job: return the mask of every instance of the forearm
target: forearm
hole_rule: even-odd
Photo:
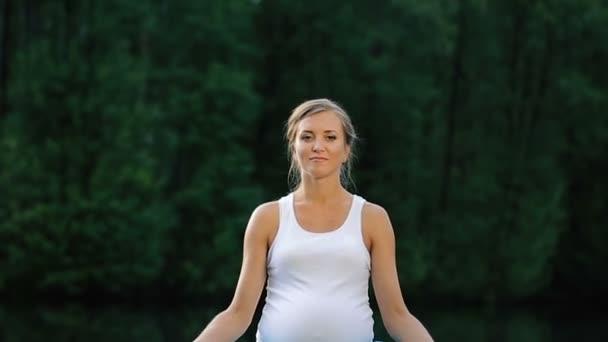
[[[387,327],[392,338],[398,342],[433,342],[433,339],[427,330],[423,325],[416,317],[409,313],[407,313],[399,317]]]
[[[193,342],[233,342],[243,335],[248,327],[249,322],[244,320],[241,315],[228,310],[226,310],[217,315]]]

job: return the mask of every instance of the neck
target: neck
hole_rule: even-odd
[[[304,176],[298,188],[294,192],[302,199],[308,202],[312,202],[323,203],[335,200],[348,193],[347,192],[340,183],[339,179],[328,178],[322,179],[312,179]]]

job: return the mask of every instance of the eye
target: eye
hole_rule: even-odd
[[[337,137],[332,135],[328,136],[327,135],[327,139],[331,141],[333,141],[337,139]]]
[[[312,139],[312,136],[310,135],[303,135],[299,138],[304,141],[308,141]]]

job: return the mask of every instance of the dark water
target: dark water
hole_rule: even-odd
[[[206,308],[146,308],[109,305],[101,307],[86,307],[79,304],[66,304],[51,306],[36,305],[18,306],[0,306],[0,341],[7,342],[49,341],[58,342],[73,342],[77,341],[98,342],[146,341],[151,342],[192,341],[217,310]],[[497,342],[535,342],[608,341],[608,316],[604,314],[592,313],[580,310],[559,313],[549,310],[516,310],[487,312],[477,309],[451,309],[441,308],[419,312],[413,311],[430,330],[436,341]],[[383,330],[379,317],[375,317],[376,323],[376,337],[385,341],[391,341]],[[254,323],[246,335],[238,341],[253,341]]]

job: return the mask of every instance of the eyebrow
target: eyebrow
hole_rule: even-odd
[[[337,133],[337,131],[333,130],[325,130],[324,133]],[[310,130],[304,130],[300,133],[313,133],[314,135],[314,132]]]

